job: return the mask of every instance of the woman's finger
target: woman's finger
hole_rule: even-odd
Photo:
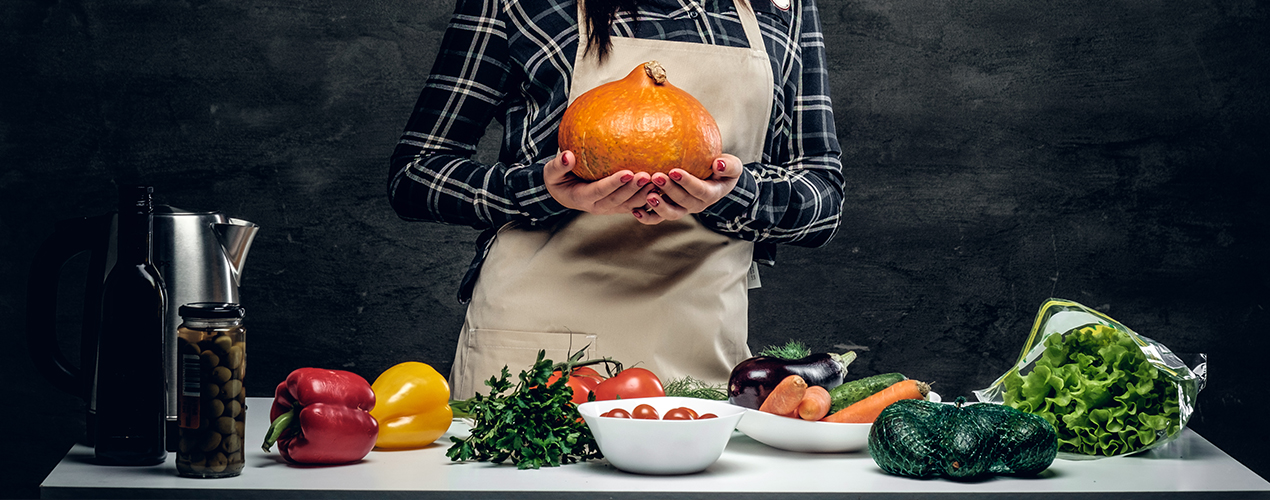
[[[665,220],[662,216],[655,211],[651,210],[650,207],[645,206],[632,210],[632,214],[641,224],[648,225],[655,225]]]
[[[673,169],[667,174],[658,173],[653,176],[654,182],[661,182],[658,187],[664,193],[665,197],[677,204],[690,210],[699,211],[705,207],[704,201],[710,189],[706,182],[691,175],[680,169]]]
[[[647,199],[647,203],[652,210],[666,220],[677,220],[689,214],[689,210],[666,198],[659,192],[649,193]]]

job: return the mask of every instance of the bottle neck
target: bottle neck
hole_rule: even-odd
[[[151,261],[152,236],[153,228],[153,210],[152,201],[149,193],[139,192],[128,198],[120,200],[118,220],[118,247],[117,262],[121,264],[136,265]]]

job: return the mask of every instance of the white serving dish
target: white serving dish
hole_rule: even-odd
[[[687,474],[703,471],[718,460],[737,425],[748,409],[725,402],[683,397],[655,397],[589,402],[578,405],[579,412],[590,428],[602,453],[612,466],[627,472],[658,475]],[[633,413],[635,407],[641,404],[649,404],[661,415],[677,407],[689,407],[700,414],[713,413],[717,418],[693,420],[649,420],[603,417],[599,415],[615,408],[621,408]]]
[[[758,441],[774,448],[790,451],[816,453],[837,453],[861,451],[867,447],[868,437],[872,424],[842,423],[808,421],[767,413],[749,408],[737,426],[737,430]]]

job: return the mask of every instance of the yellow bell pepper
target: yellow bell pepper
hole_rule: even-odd
[[[424,363],[410,361],[398,364],[383,372],[372,385],[376,398],[376,404],[370,413],[379,421],[379,434],[375,445],[376,449],[397,450],[422,448],[434,442],[447,431],[452,421],[452,411],[449,405],[450,390],[447,380],[432,367]]]

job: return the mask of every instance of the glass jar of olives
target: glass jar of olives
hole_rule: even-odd
[[[244,309],[236,303],[192,303],[180,306],[179,313],[183,321],[178,330],[179,395],[178,408],[178,445],[176,465],[179,476],[207,478],[239,476],[244,466],[245,408],[245,391],[243,385],[245,369],[245,332],[242,324]]]

